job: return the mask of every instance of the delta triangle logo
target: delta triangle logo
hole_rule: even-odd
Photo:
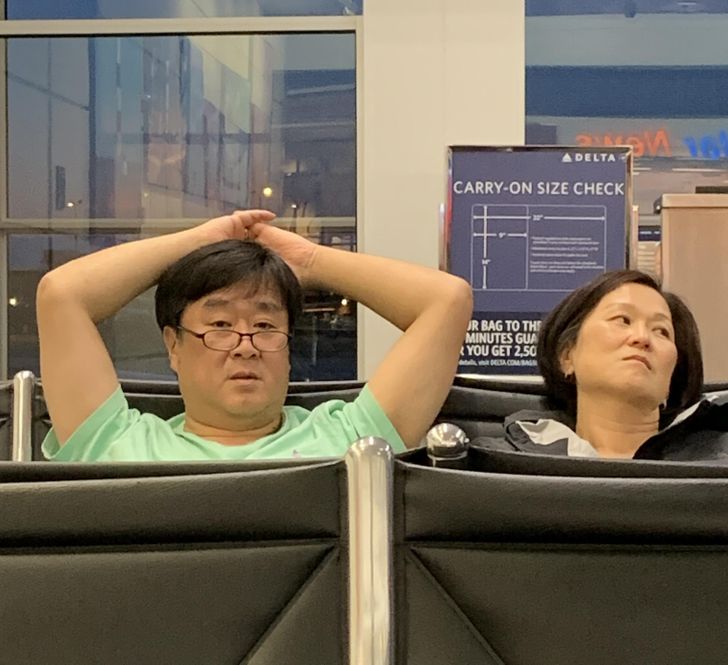
[[[562,163],[570,163],[574,161],[569,153],[565,153],[562,158]]]

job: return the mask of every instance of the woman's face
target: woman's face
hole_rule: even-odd
[[[677,359],[677,351],[674,340],[675,335],[670,310],[664,298],[655,290],[641,284],[627,283],[605,295],[583,322],[574,345],[561,356],[561,367],[565,374],[575,376],[578,397],[583,394],[621,396],[630,403],[653,409],[667,399],[672,375]]]

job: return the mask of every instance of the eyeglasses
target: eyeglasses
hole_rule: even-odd
[[[249,337],[253,347],[259,351],[266,352],[274,352],[283,350],[289,343],[292,336],[285,332],[276,330],[263,330],[250,333],[242,333],[229,329],[220,329],[210,330],[203,333],[197,333],[186,328],[178,325],[177,328],[186,332],[191,335],[200,339],[208,349],[220,351],[232,351],[240,345],[244,337]]]

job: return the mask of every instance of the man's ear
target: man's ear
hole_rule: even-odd
[[[177,355],[177,346],[179,343],[179,339],[176,330],[170,326],[165,326],[163,330],[163,340],[167,351],[171,369],[177,374],[177,366],[178,362]]]

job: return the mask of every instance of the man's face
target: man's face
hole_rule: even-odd
[[[288,348],[273,352],[261,352],[252,345],[250,336],[242,338],[239,345],[231,351],[221,351],[207,348],[200,339],[184,331],[175,331],[166,327],[164,335],[172,369],[177,373],[187,415],[197,422],[217,428],[233,430],[263,427],[279,420],[288,389],[290,366]],[[264,288],[253,294],[245,283],[239,283],[230,287],[213,292],[188,305],[181,316],[180,325],[196,334],[218,329],[231,329],[241,333],[269,330],[288,332],[288,317],[279,294]]]

